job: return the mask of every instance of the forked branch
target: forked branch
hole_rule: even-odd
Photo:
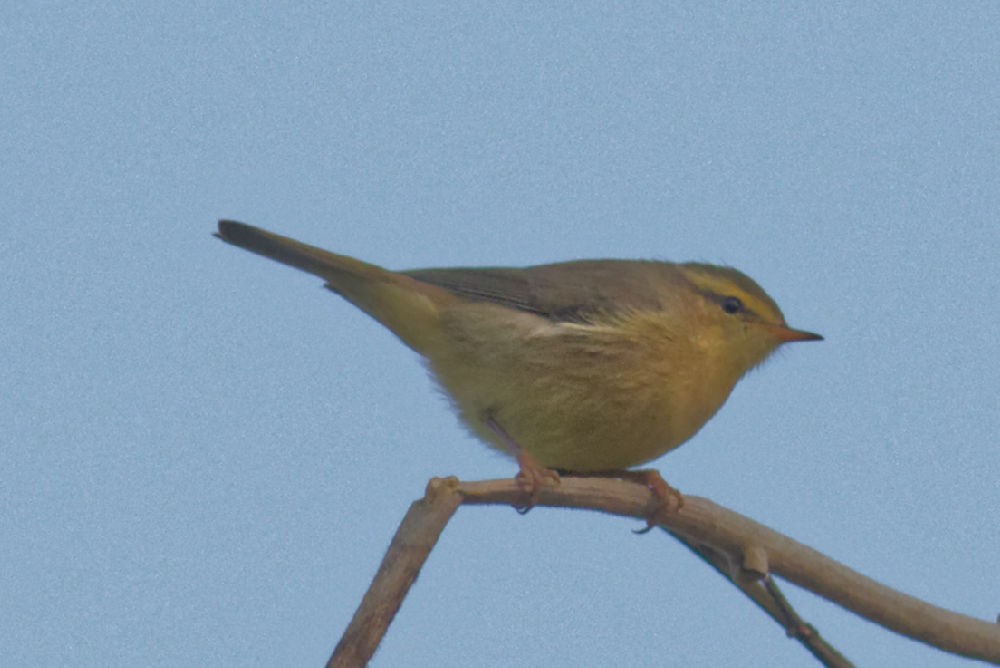
[[[1000,664],[1000,625],[943,609],[886,587],[787,537],[704,498],[685,495],[683,507],[676,513],[656,515],[658,524],[730,580],[828,667],[851,665],[795,614],[779,591],[771,575],[778,575],[886,628],[948,652]],[[414,502],[404,519],[370,587],[327,665],[342,668],[366,665],[444,527],[459,505],[503,504],[517,506],[523,502],[523,495],[513,480],[470,482],[436,478],[431,480],[424,498]],[[564,477],[557,487],[545,488],[535,505],[589,509],[625,517],[647,519],[659,503],[643,485],[614,479]]]

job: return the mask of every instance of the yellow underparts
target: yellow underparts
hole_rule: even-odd
[[[487,304],[465,305],[457,313],[442,314],[442,333],[448,343],[424,351],[430,367],[467,426],[480,438],[501,450],[510,450],[483,421],[491,416],[510,437],[543,466],[581,472],[627,468],[650,461],[685,442],[720,408],[738,378],[713,369],[711,341],[705,341],[705,331],[697,338],[659,312],[634,312],[600,324],[553,323],[538,317]]]

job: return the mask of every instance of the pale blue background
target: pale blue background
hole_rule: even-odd
[[[656,463],[683,492],[709,496],[910,594],[988,620],[1000,612],[1000,405],[1000,268],[1000,3],[800,3],[750,7],[727,3],[515,3],[263,5],[181,2],[167,8],[5,3],[0,11],[0,282],[0,561],[0,656],[4,665],[320,665],[346,625],[406,508],[433,475],[488,478],[514,475],[514,465],[466,437],[428,382],[415,356],[369,319],[321,288],[319,281],[222,244],[210,236],[218,217],[238,218],[392,267],[527,263],[599,256],[724,261],[753,275],[780,302],[791,324],[826,334],[827,342],[792,346],[740,385],[725,408],[692,442]],[[576,511],[463,509],[445,534],[376,657],[376,666],[813,666],[813,660],[718,576],[664,535],[632,536],[636,523]],[[864,666],[958,666],[967,662],[909,642],[789,586],[791,601],[845,654]]]

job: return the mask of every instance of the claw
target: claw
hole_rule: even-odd
[[[522,515],[531,510],[537,502],[541,492],[548,481],[554,486],[559,484],[559,476],[556,471],[543,467],[510,436],[500,425],[492,415],[488,415],[483,422],[494,432],[507,447],[508,452],[516,457],[519,467],[519,471],[515,477],[515,481],[527,497],[523,505],[515,506],[515,510]]]
[[[643,484],[651,491],[658,501],[656,506],[647,518],[647,525],[644,529],[633,531],[638,535],[646,534],[655,526],[659,524],[660,519],[678,512],[684,506],[684,499],[680,492],[665,481],[656,469],[644,469],[633,471],[625,471],[623,477]]]
[[[526,514],[537,502],[542,489],[549,483],[554,486],[558,486],[560,479],[557,471],[540,466],[530,454],[521,450],[516,457],[520,468],[514,479],[527,497],[526,503],[515,509],[521,514]]]

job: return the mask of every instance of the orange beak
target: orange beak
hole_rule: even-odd
[[[804,341],[822,341],[824,337],[818,334],[790,328],[783,325],[775,325],[772,330],[777,339],[782,343]]]

